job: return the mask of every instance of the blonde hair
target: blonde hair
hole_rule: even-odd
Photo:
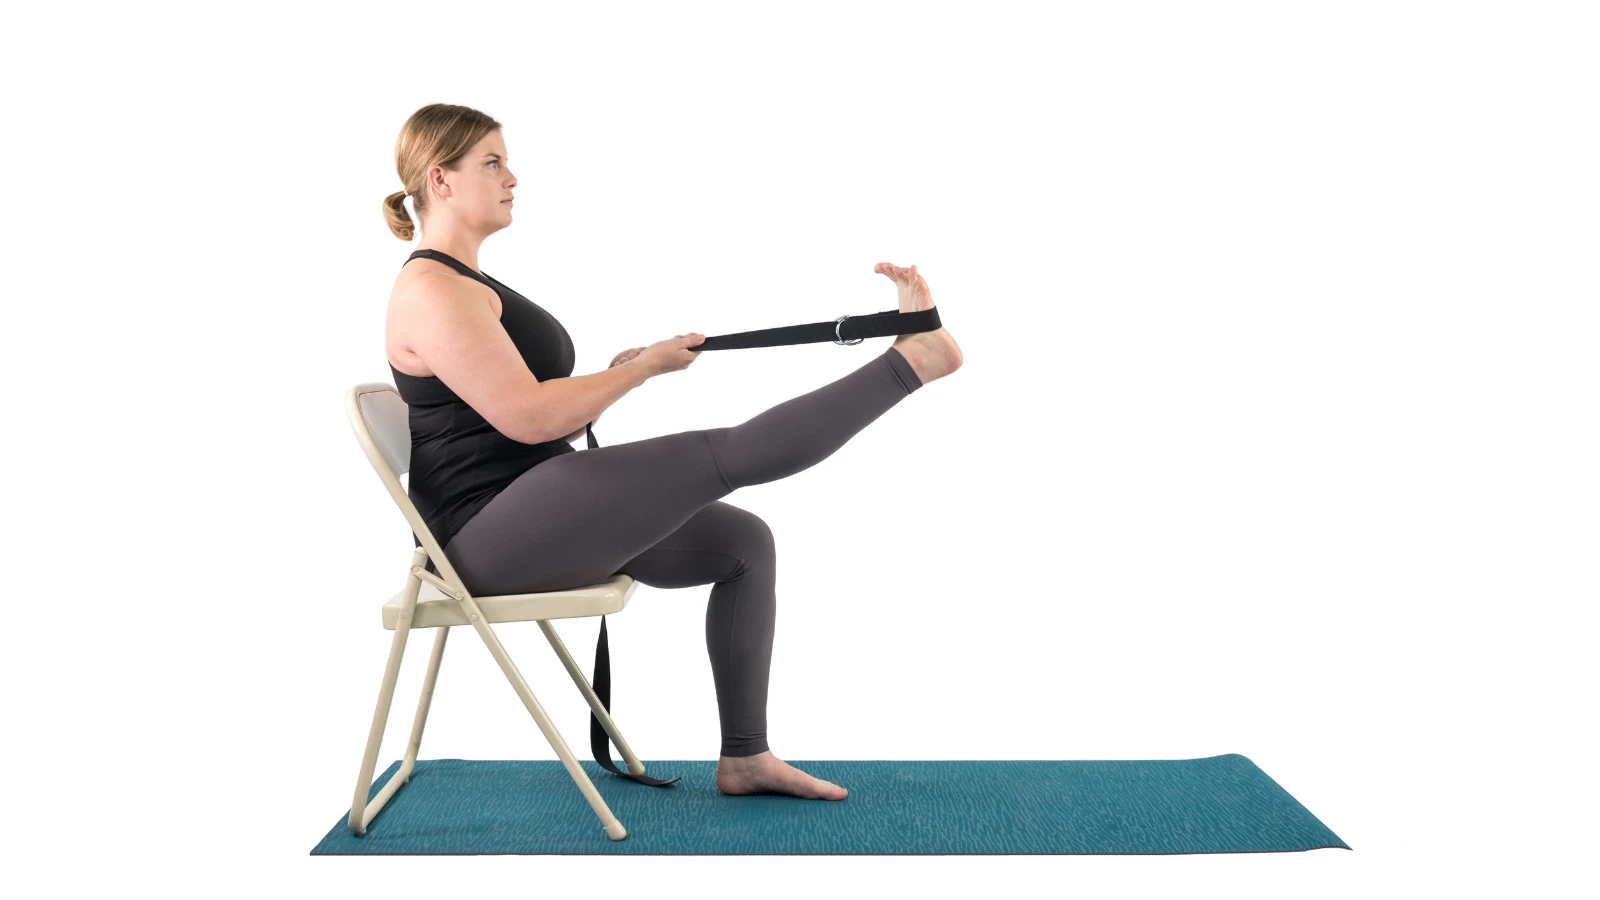
[[[426,189],[426,173],[436,164],[454,172],[464,155],[484,137],[503,126],[491,116],[469,107],[445,104],[431,104],[415,111],[403,125],[395,146],[396,169],[405,189],[388,195],[383,202],[383,212],[390,230],[400,239],[410,241],[414,238],[416,227],[404,206],[404,198],[410,195],[419,217],[428,210],[429,193]]]

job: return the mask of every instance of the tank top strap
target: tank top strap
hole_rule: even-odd
[[[495,286],[486,275],[473,270],[462,262],[440,251],[424,248],[412,252],[407,258],[407,263],[412,259],[420,257],[427,258],[443,263],[470,277],[492,288]]]

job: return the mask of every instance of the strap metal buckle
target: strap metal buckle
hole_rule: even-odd
[[[862,342],[865,338],[859,338],[849,341],[843,340],[840,330],[844,321],[851,317],[847,314],[840,317],[836,320],[836,338],[833,343],[844,345],[854,345]]]

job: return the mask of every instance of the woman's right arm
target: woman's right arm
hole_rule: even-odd
[[[546,426],[553,430],[553,434],[543,440],[552,440],[564,435],[569,440],[584,433],[585,426],[597,419],[602,412],[635,387],[644,383],[652,375],[631,359],[601,372],[586,375],[552,379],[539,384],[539,390],[544,393],[542,416]]]
[[[636,359],[591,375],[538,381],[476,285],[443,273],[424,273],[415,279],[412,297],[410,347],[434,374],[498,431],[519,442],[534,444],[558,439],[594,420],[598,414],[655,373]]]

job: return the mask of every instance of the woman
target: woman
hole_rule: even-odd
[[[772,533],[762,518],[719,500],[740,487],[781,479],[817,464],[910,393],[961,366],[961,351],[946,329],[899,336],[884,353],[837,381],[772,407],[741,425],[683,432],[578,452],[569,443],[617,399],[654,376],[688,368],[704,335],[689,333],[617,354],[606,371],[572,378],[574,347],[564,328],[542,308],[478,270],[479,249],[485,238],[511,224],[514,179],[499,122],[469,107],[437,104],[421,108],[406,121],[396,145],[397,171],[406,189],[386,197],[383,212],[394,235],[410,242],[415,226],[403,203],[410,196],[425,235],[397,276],[386,318],[386,352],[400,396],[409,404],[413,446],[408,493],[471,593],[485,595],[559,590],[603,581],[620,572],[653,587],[676,588],[712,583],[705,631],[718,698],[723,742],[715,782],[724,794],[773,792],[818,799],[844,799],[847,790],[791,767],[768,750],[765,713],[775,617],[775,548]],[[897,283],[901,312],[933,307],[927,285],[916,271],[882,263],[874,269]]]

